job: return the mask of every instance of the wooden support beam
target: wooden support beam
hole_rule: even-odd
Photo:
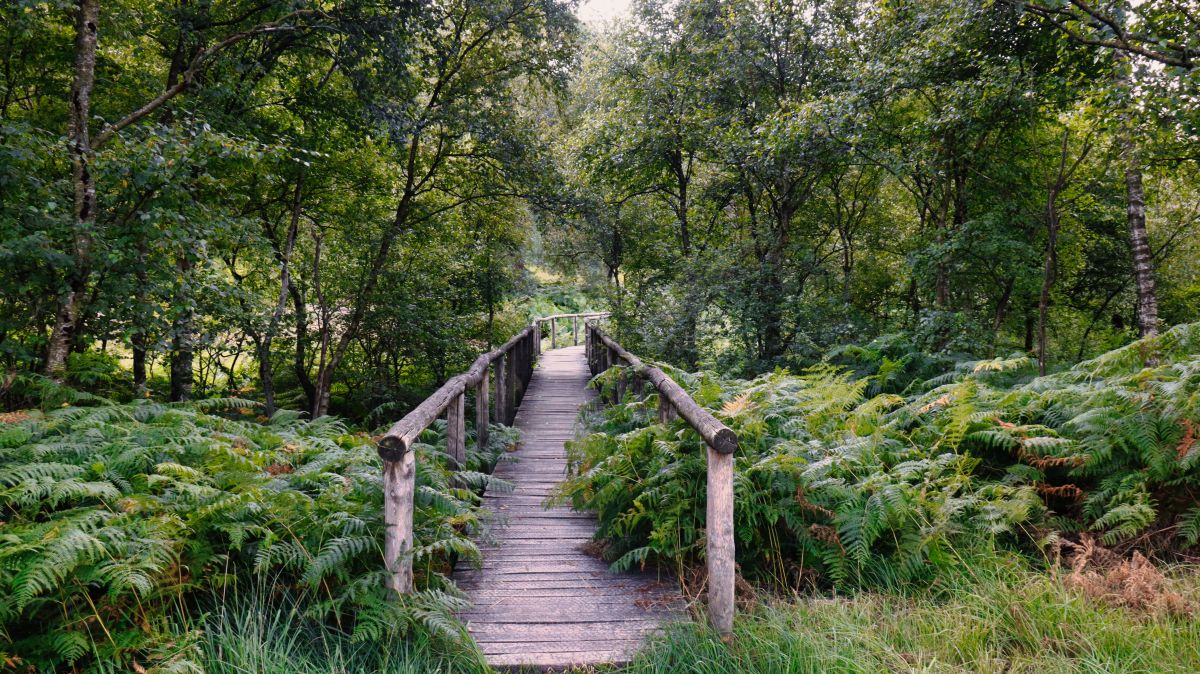
[[[511,356],[504,356],[494,361],[495,371],[495,404],[494,418],[501,424],[508,424],[508,408],[506,397],[508,388],[507,381],[507,369],[506,362]]]
[[[709,615],[713,628],[725,639],[731,638],[734,617],[735,561],[733,474],[733,456],[707,447],[706,553],[708,574],[708,595]]]
[[[415,454],[409,450],[398,461],[384,461],[383,491],[384,495],[384,557],[389,574],[388,587],[400,594],[410,593],[413,588],[413,578],[411,552],[413,544],[413,515],[415,484]]]
[[[515,352],[511,352],[505,359],[505,406],[504,423],[508,425],[512,424],[515,417],[517,403],[518,381],[518,370],[517,356]]]
[[[466,434],[465,423],[465,397],[464,393],[459,393],[451,402],[447,408],[447,452],[452,462],[451,470],[460,470],[465,463],[465,438]]]
[[[476,386],[476,430],[477,448],[481,453],[486,449],[489,438],[489,425],[490,421],[489,408],[489,379],[488,372],[485,368],[482,378]]]
[[[551,348],[552,350],[557,348],[557,319],[552,317],[550,320],[551,328]]]
[[[577,346],[579,343],[579,316],[572,316],[573,344]]]

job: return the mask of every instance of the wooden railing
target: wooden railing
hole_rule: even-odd
[[[589,313],[559,314],[535,319],[534,324],[541,327],[548,323],[550,327],[549,336],[551,341],[550,348],[554,349],[558,348],[557,343],[558,321],[571,319],[573,344],[577,346],[580,342],[580,321],[584,322],[585,326],[590,322],[594,322],[611,314],[607,312],[591,312]]]
[[[604,333],[599,326],[589,324],[586,328],[586,357],[593,376],[614,367],[624,367],[615,386],[615,400],[623,398],[626,386],[631,384],[636,394],[640,394],[647,380],[656,388],[659,396],[658,418],[661,423],[667,423],[678,414],[699,434],[707,447],[706,554],[707,559],[709,615],[714,628],[726,639],[731,635],[734,611],[735,559],[733,496],[733,454],[739,445],[736,434],[698,404],[673,380],[658,368],[647,365]]]
[[[482,450],[488,442],[488,425],[493,418],[504,424],[511,424],[541,350],[542,325],[549,322],[551,326],[551,349],[557,346],[556,328],[559,320],[573,319],[575,344],[578,344],[578,324],[582,320],[585,324],[608,315],[601,312],[578,314],[561,314],[537,319],[499,348],[481,355],[467,371],[450,379],[385,433],[377,443],[379,455],[383,459],[385,532],[384,537],[385,562],[390,573],[389,587],[400,593],[411,593],[413,584],[411,551],[413,546],[413,517],[416,467],[412,446],[421,433],[444,412],[448,423],[448,453],[457,468],[465,462],[466,423],[466,393],[473,388],[476,394],[475,425],[477,446]]]

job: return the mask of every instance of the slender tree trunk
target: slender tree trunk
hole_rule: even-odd
[[[1133,258],[1134,277],[1137,299],[1136,318],[1140,337],[1152,336],[1158,334],[1158,306],[1152,257],[1146,227],[1143,175],[1138,159],[1135,145],[1130,136],[1122,138],[1122,156],[1125,166],[1124,172],[1127,202],[1127,218]]]
[[[997,303],[992,326],[993,332],[998,334],[1004,323],[1007,313],[1008,306],[1015,286],[1016,276],[1010,276],[1006,279],[1002,295]]]
[[[939,250],[935,273],[935,289],[934,304],[940,310],[948,310],[950,302],[949,268],[944,251]],[[948,190],[942,196],[942,202],[939,209],[937,239],[939,248],[944,247],[950,235],[949,208],[950,194]]]
[[[180,251],[176,263],[181,285],[179,294],[176,298],[176,302],[183,305],[173,322],[172,331],[172,348],[170,356],[170,401],[186,401],[192,399],[194,375],[194,310],[192,306],[194,299],[190,290],[192,264],[186,251]]]
[[[297,178],[293,196],[292,211],[288,229],[282,249],[277,251],[280,268],[280,290],[277,301],[266,331],[256,345],[260,379],[264,397],[264,414],[269,417],[275,413],[276,409],[271,350],[273,339],[279,328],[288,300],[291,276],[290,260],[294,249],[300,219],[303,194],[303,172]]]
[[[1050,182],[1047,193],[1046,212],[1047,240],[1044,261],[1044,273],[1039,298],[1038,343],[1038,362],[1040,375],[1046,375],[1047,351],[1047,335],[1048,311],[1051,290],[1056,281],[1057,269],[1057,242],[1060,220],[1057,201],[1060,193],[1064,187],[1068,176],[1067,169],[1067,159],[1069,147],[1069,132],[1064,130],[1059,164],[1055,176]]]
[[[1134,92],[1129,56],[1119,51],[1114,51],[1114,77],[1117,87],[1124,95],[1122,122],[1119,139],[1125,181],[1127,205],[1127,222],[1130,235],[1134,272],[1134,280],[1137,299],[1135,317],[1140,337],[1157,335],[1158,330],[1158,309],[1152,258],[1146,230],[1143,176],[1138,149],[1134,139],[1136,131],[1133,120]],[[1116,18],[1119,23],[1124,23],[1124,13],[1120,12]]]
[[[307,365],[308,335],[308,321],[307,306],[302,292],[292,283],[288,290],[292,298],[295,315],[296,332],[293,365],[293,371],[306,397],[306,409],[312,410],[316,403],[316,388],[310,376]]]
[[[47,348],[45,371],[52,376],[60,376],[64,369],[79,317],[91,268],[90,251],[97,213],[97,204],[95,180],[91,170],[93,155],[89,133],[90,101],[94,84],[100,7],[99,0],[77,0],[74,72],[69,104],[68,150],[72,165],[72,179],[74,195],[73,214],[74,220],[72,269],[69,276],[67,293],[61,298]]]
[[[1048,310],[1051,290],[1056,280],[1057,255],[1058,217],[1056,203],[1056,194],[1052,192],[1048,202],[1047,219],[1047,241],[1044,262],[1044,271],[1038,306],[1038,363],[1040,375],[1046,375],[1047,347],[1047,338],[1046,334],[1048,317]]]
[[[1024,351],[1027,353],[1033,353],[1034,345],[1035,326],[1036,322],[1033,314],[1028,305],[1025,310],[1024,325]]]

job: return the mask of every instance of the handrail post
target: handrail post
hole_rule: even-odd
[[[447,409],[447,452],[453,463],[452,470],[461,470],[466,458],[465,451],[465,393],[459,393],[451,401]]]
[[[485,367],[480,380],[476,388],[476,424],[477,448],[481,453],[486,449],[489,437],[489,385],[489,369]]]
[[[594,351],[594,346],[591,329],[585,325],[585,353],[590,373],[594,375],[595,374]]]
[[[413,544],[413,516],[415,481],[415,455],[409,449],[398,461],[384,461],[384,474],[383,478],[385,531],[384,538],[384,553],[385,563],[390,574],[388,587],[400,594],[409,594],[413,588],[413,578],[411,552]]]
[[[707,446],[707,457],[706,552],[708,573],[708,598],[710,618],[713,626],[723,639],[728,640],[732,634],[734,609],[735,561],[733,476],[733,455],[721,453]]]
[[[573,345],[578,346],[579,342],[579,315],[572,316]]]
[[[507,390],[506,373],[507,373],[506,362],[510,355],[506,353],[500,355],[494,360],[495,376],[495,387],[494,416],[500,424],[508,424],[506,394]]]
[[[551,348],[552,350],[557,348],[557,320],[555,316],[550,319],[551,327]]]
[[[518,381],[517,383],[518,373],[516,354],[517,349],[515,344],[514,348],[507,353],[505,359],[505,408],[504,423],[510,426],[515,418],[517,400],[516,400]]]

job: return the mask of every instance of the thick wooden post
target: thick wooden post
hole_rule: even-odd
[[[401,594],[411,593],[413,586],[413,578],[411,553],[413,542],[413,516],[415,481],[415,455],[410,449],[399,461],[384,461],[384,518],[385,524],[384,547],[385,562],[390,575],[388,587]]]
[[[585,359],[591,375],[595,375],[595,365],[593,357],[593,353],[591,331],[585,325],[585,337],[584,341],[585,345]]]
[[[461,393],[453,397],[447,408],[447,451],[453,463],[453,470],[460,470],[465,463],[465,394]]]
[[[733,455],[720,453],[708,446],[707,451],[707,502],[706,525],[709,612],[712,625],[725,640],[732,636],[734,609],[735,561],[733,479]]]
[[[502,354],[493,361],[495,369],[495,387],[494,416],[498,423],[508,425],[506,394],[508,388],[506,380],[508,354]]]
[[[550,321],[551,325],[551,348],[552,350],[557,348],[557,319],[552,317]]]
[[[573,344],[577,346],[579,343],[579,319],[578,315],[572,317],[573,340]]]
[[[518,371],[516,353],[518,348],[516,344],[505,357],[505,367],[506,371],[505,376],[505,423],[511,425],[515,417],[517,401]]]
[[[476,425],[477,447],[482,453],[486,448],[489,437],[489,386],[490,386],[488,369],[484,367],[482,376],[476,388]]]
[[[623,401],[626,385],[626,371],[622,368],[618,368],[617,380],[614,389],[614,398],[613,403],[617,404]]]
[[[526,340],[525,346],[527,355],[526,364],[525,383],[527,387],[532,378],[536,363],[537,357],[537,349],[535,339],[536,335],[532,331]]]
[[[517,371],[516,378],[517,391],[514,397],[514,403],[518,405],[523,398],[528,381],[528,364],[530,359],[527,348],[528,342],[526,339],[520,339],[514,348],[518,355],[516,362]]]

